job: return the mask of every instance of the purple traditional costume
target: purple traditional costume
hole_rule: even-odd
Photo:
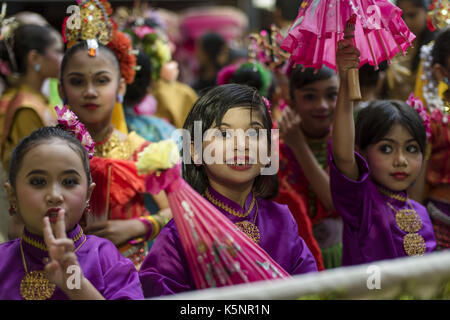
[[[418,202],[408,199],[406,192],[398,192],[390,191],[374,183],[369,177],[370,171],[365,159],[355,152],[355,156],[359,169],[359,179],[355,181],[348,178],[338,170],[333,161],[330,161],[330,177],[331,193],[335,207],[340,213],[344,222],[343,245],[343,256],[342,265],[353,265],[367,263],[379,260],[396,258],[411,255],[421,255],[433,251],[436,246],[436,242],[431,221],[425,208]]]
[[[269,200],[259,198],[255,199],[251,192],[245,203],[248,213],[242,214],[246,217],[240,217],[236,215],[243,211],[240,205],[228,199],[209,187],[206,196],[222,213],[248,235],[252,240],[256,242],[285,270],[290,274],[296,274],[317,271],[316,261],[305,243],[298,234],[297,225],[286,205],[281,205]],[[140,269],[139,274],[145,297],[157,296],[177,293],[196,289],[194,282],[189,270],[188,263],[173,219],[162,229]]]
[[[83,274],[102,295],[106,299],[143,299],[142,291],[136,269],[131,261],[121,255],[113,243],[108,240],[94,236],[86,236],[78,224],[72,231],[68,232],[67,237],[73,239],[77,258]],[[24,263],[26,263],[26,271],[30,272],[44,269],[43,258],[49,255],[42,237],[32,234],[25,229],[22,238],[7,242],[0,245],[0,287],[0,300],[16,300],[23,299],[20,288],[22,280],[26,274]],[[49,299],[52,300],[69,299],[57,286]]]

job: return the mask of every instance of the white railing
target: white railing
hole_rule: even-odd
[[[301,299],[425,299],[442,298],[445,286],[448,298],[450,287],[450,250],[430,254],[420,257],[411,257],[380,261],[369,264],[333,269],[321,272],[294,276],[289,279],[259,282],[248,284],[244,284],[227,287],[198,290],[159,298],[163,299],[200,300],[240,300]]]

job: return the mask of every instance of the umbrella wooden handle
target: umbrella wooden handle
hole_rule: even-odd
[[[352,68],[347,71],[348,92],[349,98],[352,101],[357,101],[362,99],[360,88],[359,77],[359,72],[357,68]]]
[[[348,70],[347,75],[349,100],[354,101],[361,100],[362,98],[360,90],[359,77],[359,72],[357,68],[353,68]],[[344,32],[344,38],[352,41],[354,46],[354,34],[356,19],[357,18],[354,13],[347,22]]]

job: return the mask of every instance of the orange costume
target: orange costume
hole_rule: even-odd
[[[137,160],[137,155],[150,143],[132,131],[127,135],[114,129],[112,134],[105,141],[96,143],[94,156],[90,161],[91,174],[93,181],[96,185],[90,200],[91,216],[86,217],[89,224],[89,219],[94,220],[121,220],[137,218],[142,218],[147,219],[152,226],[152,233],[151,238],[157,235],[160,227],[155,219],[151,217],[149,212],[145,206],[144,195],[146,191],[144,179],[142,176],[138,175],[135,163]],[[134,239],[125,244],[120,246],[119,249],[123,255],[131,259],[138,268],[147,253],[147,242],[143,239]]]
[[[50,111],[47,98],[42,94],[25,85],[21,85],[11,98],[5,112],[2,125],[1,148],[1,156],[4,169],[8,172],[10,164],[10,157],[13,150],[21,140],[35,130],[42,127],[56,124],[56,119]]]

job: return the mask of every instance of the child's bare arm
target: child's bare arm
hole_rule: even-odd
[[[293,152],[297,161],[302,168],[305,175],[314,191],[317,195],[324,208],[328,211],[334,210],[329,181],[329,174],[321,167],[307,143],[305,138],[300,128],[300,123],[301,119],[288,107],[283,110],[283,114],[279,126],[281,136],[286,144]]]
[[[358,178],[359,174],[357,165],[354,154],[354,146],[355,134],[353,112],[353,103],[349,99],[348,94],[347,71],[351,68],[358,68],[359,64],[359,51],[347,40],[342,40],[338,42],[338,49],[336,55],[336,61],[340,79],[340,84],[335,113],[335,117],[332,134],[332,150],[334,162],[338,169],[347,177],[354,180]]]

